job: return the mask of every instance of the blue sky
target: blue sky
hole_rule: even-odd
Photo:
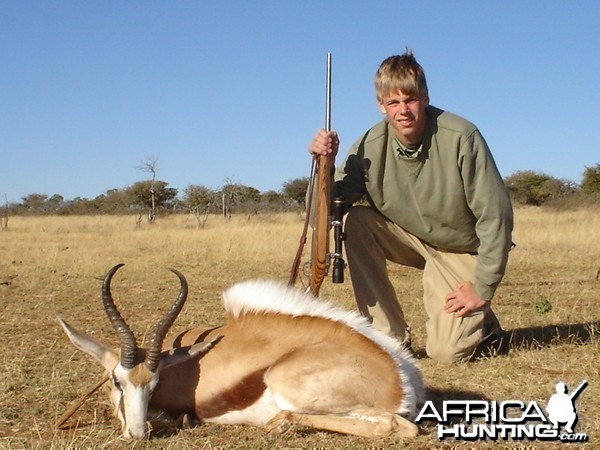
[[[157,177],[182,192],[190,184],[218,189],[229,180],[264,190],[280,190],[285,181],[309,175],[310,158],[305,148],[325,119],[325,65],[327,51],[333,54],[332,123],[341,136],[342,155],[360,134],[381,119],[373,92],[373,75],[382,59],[411,47],[427,73],[432,104],[468,118],[479,127],[489,144],[503,177],[520,170],[535,170],[579,183],[585,167],[600,163],[599,83],[600,79],[600,3],[588,1],[364,1],[262,0],[140,1],[0,0],[0,196],[13,203],[32,193],[93,198],[111,189],[121,189],[149,177],[139,168],[147,158],[157,159]]]

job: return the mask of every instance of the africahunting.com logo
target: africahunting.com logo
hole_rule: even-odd
[[[549,399],[544,411],[536,401],[525,402],[517,400],[509,400],[500,402],[479,400],[444,400],[441,409],[436,408],[432,401],[427,401],[419,413],[415,421],[419,424],[425,421],[436,421],[438,438],[442,440],[449,438],[459,440],[473,441],[478,440],[542,440],[547,441],[558,440],[564,442],[584,442],[589,439],[586,433],[576,433],[574,429],[578,419],[574,402],[587,385],[587,380],[583,380],[570,395],[564,382],[556,383],[556,391]]]

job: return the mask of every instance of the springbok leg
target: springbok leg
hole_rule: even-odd
[[[413,423],[398,415],[369,409],[365,409],[350,416],[306,414],[283,411],[270,420],[265,428],[269,434],[281,434],[293,425],[371,438],[394,436],[398,438],[410,438],[418,435],[418,427]]]

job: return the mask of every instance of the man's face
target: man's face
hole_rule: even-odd
[[[395,132],[395,134],[402,144],[408,146],[420,143],[424,135],[426,123],[426,114],[425,109],[429,104],[429,99],[426,94],[419,96],[405,94],[399,91],[389,93],[378,102],[381,112],[386,115]]]

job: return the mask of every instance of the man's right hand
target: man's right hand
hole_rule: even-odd
[[[313,155],[332,155],[334,158],[337,154],[339,146],[339,139],[336,131],[327,131],[321,128],[316,134],[308,148],[308,152]]]

